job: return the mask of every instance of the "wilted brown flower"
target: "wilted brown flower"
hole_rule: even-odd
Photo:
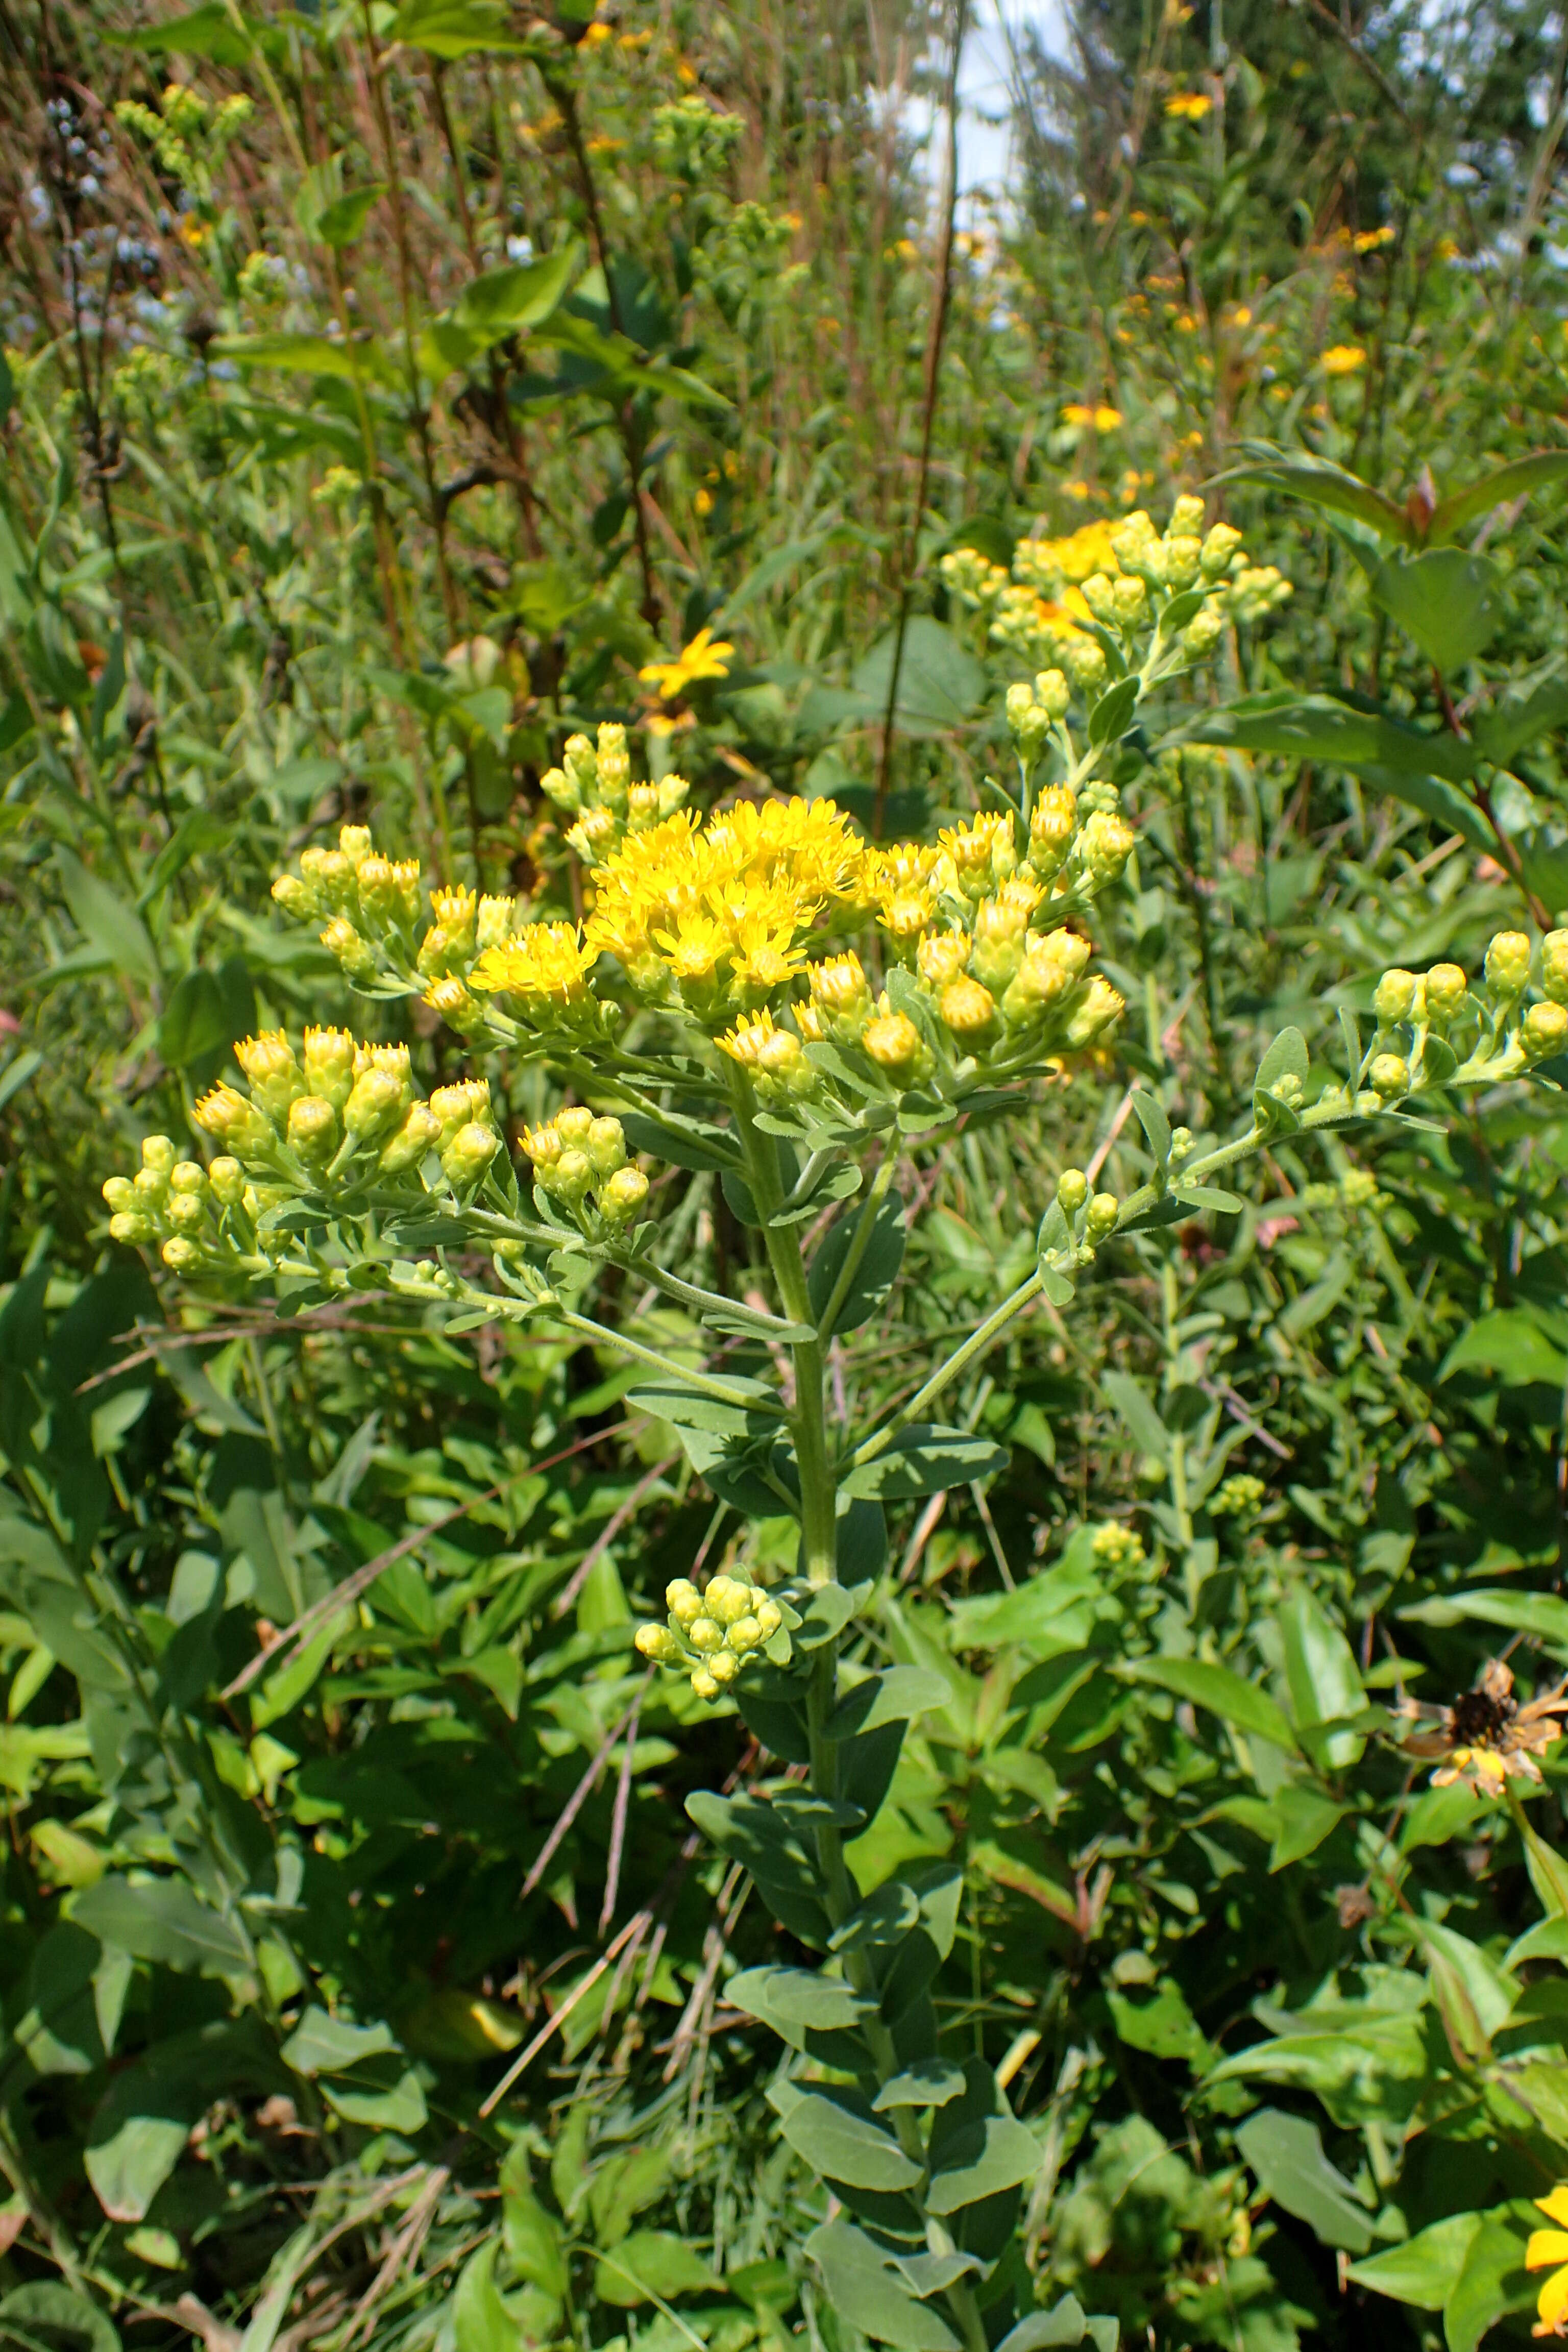
[[[1475,1687],[1447,1706],[1438,1707],[1408,1703],[1405,1711],[1412,1725],[1403,1743],[1410,1756],[1443,1759],[1431,1779],[1437,1787],[1461,1780],[1482,1795],[1498,1796],[1510,1777],[1541,1782],[1539,1759],[1563,1736],[1568,1713],[1568,1678],[1521,1706],[1514,1696],[1514,1677],[1509,1666],[1496,1659],[1488,1662]]]

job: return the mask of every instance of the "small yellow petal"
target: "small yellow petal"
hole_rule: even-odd
[[[1554,2331],[1560,2330],[1568,2315],[1568,2267],[1554,2273],[1543,2284],[1539,2294],[1537,2307],[1542,2326]]]
[[[1529,2240],[1525,2258],[1525,2268],[1536,2270],[1551,2265],[1568,2263],[1568,2233],[1559,2230],[1539,2230],[1532,2232]]]
[[[1568,2183],[1561,2183],[1546,2198],[1534,2200],[1538,2209],[1551,2220],[1568,2228]]]

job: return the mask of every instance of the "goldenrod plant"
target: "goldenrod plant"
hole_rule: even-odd
[[[910,2352],[1022,2352],[1047,2340],[1016,2250],[1019,2196],[1041,2158],[988,2062],[940,2028],[930,1989],[957,1935],[963,1870],[945,1862],[858,1885],[845,1847],[879,1814],[910,1726],[949,1703],[949,1683],[913,1659],[886,1660],[871,1635],[888,1559],[888,1507],[985,1479],[1006,1459],[990,1437],[940,1417],[943,1402],[1038,1297],[1059,1308],[1118,1240],[1243,1205],[1218,1180],[1273,1147],[1386,1118],[1412,1094],[1495,1085],[1558,1054],[1568,1035],[1568,933],[1531,940],[1500,933],[1475,983],[1454,963],[1383,975],[1369,1038],[1347,1013],[1342,1068],[1313,1073],[1300,1032],[1288,1027],[1263,1055],[1240,1132],[1194,1136],[1145,1088],[1131,1097],[1145,1139],[1148,1180],[1121,1198],[1064,1166],[1021,1209],[1037,1229],[1029,1269],[907,1394],[868,1412],[856,1353],[898,1273],[908,1236],[902,1171],[960,1127],[1016,1118],[1034,1087],[1113,1054],[1123,998],[1096,961],[1139,848],[1111,779],[1117,754],[1161,686],[1211,652],[1226,623],[1213,585],[1237,564],[1235,539],[1183,499],[1163,537],[1141,512],[1110,531],[1118,572],[1088,573],[1066,663],[1006,693],[1015,772],[986,782],[986,806],[929,840],[875,842],[828,799],[743,800],[698,814],[679,775],[636,782],[624,729],[575,737],[545,782],[582,862],[585,920],[424,877],[352,824],[274,886],[286,913],[312,926],[351,984],[374,1002],[418,998],[491,1066],[542,1066],[562,1101],[513,1136],[502,1130],[481,1074],[418,1095],[406,1050],[326,1026],[247,1037],[234,1051],[249,1091],[223,1082],[195,1103],[195,1125],[220,1150],[207,1165],[152,1137],[138,1173],[108,1184],[113,1231],[194,1285],[277,1284],[295,1306],[379,1293],[449,1310],[449,1333],[505,1318],[624,1352],[642,1374],[631,1402],[677,1431],[690,1467],[741,1516],[798,1524],[795,1567],[678,1577],[635,1646],[710,1706],[736,1707],[770,1762],[735,1793],[691,1796],[691,1820],[750,1879],[803,1955],[733,1977],[730,2002],[773,2028],[794,2054],[769,2093],[784,2138],[836,2200],[807,2242],[831,2306],[866,2334]],[[673,1270],[653,1247],[672,1169],[716,1175],[731,1213],[757,1237],[771,1294],[723,1295]],[[651,1287],[701,1325],[709,1352],[694,1365],[622,1328],[595,1294],[611,1275]],[[1114,1526],[1094,1539],[1103,1574],[1135,1571],[1141,1542]],[[1238,1475],[1215,1493],[1216,1517],[1256,1512],[1261,1482]]]

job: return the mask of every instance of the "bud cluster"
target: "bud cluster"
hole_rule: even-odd
[[[565,837],[585,865],[599,866],[631,835],[647,831],[685,805],[689,789],[687,780],[672,772],[655,782],[633,782],[625,727],[607,721],[598,726],[596,745],[584,733],[574,734],[565,744],[562,765],[546,770],[541,780],[544,792],[557,806],[575,818]]]
[[[1234,1517],[1239,1519],[1254,1517],[1268,1496],[1265,1481],[1251,1474],[1238,1473],[1227,1476],[1220,1485],[1209,1502],[1208,1507],[1211,1517]]]
[[[1382,973],[1372,1002],[1378,1026],[1363,1073],[1364,1081],[1384,1102],[1395,1100],[1425,1085],[1507,1077],[1568,1051],[1568,930],[1547,933],[1541,943],[1541,998],[1528,1003],[1533,953],[1531,937],[1518,930],[1496,933],[1487,947],[1480,985],[1474,988],[1462,967],[1440,962],[1422,975],[1397,968]]]
[[[739,1678],[746,1659],[757,1652],[782,1628],[784,1613],[762,1588],[722,1573],[712,1577],[703,1593],[688,1579],[678,1579],[668,1586],[665,1595],[668,1614],[665,1624],[643,1624],[635,1636],[637,1651],[648,1660],[688,1668],[693,1691],[703,1700],[714,1701]]]
[[[384,994],[420,992],[458,1034],[473,1035],[488,1024],[489,1016],[470,994],[466,982],[479,959],[512,939],[521,919],[512,896],[482,894],[459,885],[431,889],[427,921],[423,920],[420,861],[389,859],[375,850],[368,827],[344,825],[336,849],[309,848],[300,856],[299,875],[282,875],[273,883],[272,897],[289,914],[302,921],[325,921],[319,938],[353,986]]]
[[[1197,592],[1204,600],[1173,632],[1187,661],[1212,653],[1227,621],[1254,622],[1289,599],[1292,588],[1275,567],[1249,563],[1238,530],[1222,522],[1205,530],[1202,499],[1178,497],[1163,534],[1144,509],[1135,510],[1111,524],[1091,523],[1065,539],[1025,538],[1015,548],[1011,574],[973,549],[957,549],[942,558],[940,571],[950,593],[987,615],[992,643],[1093,698],[1108,681],[1110,668],[1095,625],[1124,646],[1157,629],[1173,598]]]
[[[157,1246],[163,1261],[174,1271],[190,1273],[216,1261],[237,1239],[248,1244],[255,1219],[275,1196],[257,1192],[237,1160],[225,1155],[206,1166],[179,1157],[170,1138],[157,1133],[143,1139],[141,1167],[133,1178],[114,1175],[104,1181],[102,1194],[110,1211],[109,1232],[116,1242],[133,1246]]]
[[[646,1212],[650,1191],[647,1175],[629,1160],[625,1133],[618,1119],[596,1115],[584,1106],[559,1110],[551,1120],[524,1133],[521,1146],[533,1169],[536,1198],[566,1208],[588,1231],[591,1213],[609,1227],[626,1227]]]

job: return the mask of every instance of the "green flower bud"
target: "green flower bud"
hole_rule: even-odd
[[[327,924],[321,934],[321,942],[350,980],[365,981],[374,977],[377,970],[377,960],[374,950],[346,917],[339,916]]]
[[[1053,667],[1037,674],[1035,684],[1035,693],[1037,703],[1050,719],[1058,721],[1066,719],[1070,704],[1070,688],[1068,678],[1061,669]]]
[[[207,1174],[200,1163],[189,1160],[176,1162],[170,1172],[169,1182],[171,1192],[177,1195],[200,1196],[206,1191]]]
[[[1184,1160],[1190,1155],[1194,1147],[1194,1138],[1191,1129],[1185,1127],[1179,1127],[1173,1130],[1170,1156],[1173,1162]]]
[[[388,1127],[400,1117],[405,1098],[404,1087],[390,1071],[374,1067],[363,1072],[354,1082],[343,1108],[343,1122],[346,1132],[357,1139],[367,1137]]]
[[[1032,725],[1037,707],[1030,686],[1016,682],[1006,689],[1005,703],[1005,715],[1009,726],[1016,737],[1025,726]]]
[[[1065,656],[1066,666],[1075,683],[1086,692],[1103,684],[1108,667],[1105,653],[1097,640],[1082,633],[1072,639]]]
[[[1242,543],[1242,534],[1229,524],[1215,523],[1208,531],[1202,543],[1200,567],[1205,578],[1212,581],[1221,578],[1227,571],[1233,559]]]
[[[111,1216],[109,1226],[110,1236],[117,1242],[132,1245],[143,1244],[152,1237],[153,1228],[150,1220],[142,1215],[122,1211]]]
[[[1101,1192],[1094,1195],[1088,1203],[1085,1223],[1086,1238],[1095,1244],[1114,1231],[1121,1205],[1116,1196],[1109,1192]]]
[[[1428,1021],[1436,1025],[1446,1026],[1457,1016],[1463,1003],[1468,989],[1467,976],[1461,968],[1452,963],[1440,963],[1432,967],[1426,976],[1426,1003]]]
[[[1194,657],[1200,658],[1211,652],[1223,635],[1225,625],[1222,614],[1211,604],[1205,604],[1181,633],[1182,643]]]
[[[202,1254],[197,1244],[184,1235],[175,1234],[163,1244],[161,1254],[163,1264],[175,1273],[188,1272],[199,1264]]]
[[[742,1655],[759,1646],[763,1639],[759,1620],[754,1615],[747,1614],[737,1621],[729,1627],[727,1638],[729,1649]]]
[[[307,882],[295,876],[286,874],[277,877],[271,885],[271,896],[286,913],[298,920],[306,920],[321,912],[320,896]]]
[[[208,1179],[214,1195],[223,1206],[235,1206],[241,1200],[245,1187],[244,1172],[239,1162],[229,1156],[220,1156],[212,1161],[207,1171]]]
[[[769,1599],[765,1599],[755,1608],[754,1614],[763,1639],[765,1643],[780,1631],[784,1622],[782,1612],[777,1604]]]
[[[639,1168],[627,1166],[618,1170],[600,1189],[598,1198],[601,1213],[611,1223],[629,1222],[638,1214],[646,1205],[649,1192],[648,1180]]]
[[[121,1176],[112,1176],[103,1181],[101,1188],[102,1197],[112,1212],[124,1213],[130,1212],[135,1200],[134,1189],[131,1181]]]
[[[1113,624],[1118,617],[1115,586],[1110,577],[1096,572],[1082,582],[1081,593],[1091,612],[1096,618],[1109,625]]]
[[[573,814],[578,813],[582,805],[581,788],[561,767],[551,767],[541,776],[541,785],[546,795],[557,805]]]
[[[330,1160],[340,1139],[337,1112],[331,1101],[323,1096],[307,1095],[299,1097],[289,1108],[287,1131],[289,1147],[300,1159],[310,1164]]]
[[[1408,1063],[1397,1055],[1385,1054],[1375,1056],[1367,1074],[1371,1087],[1384,1100],[1392,1100],[1408,1093],[1410,1085],[1410,1073]]]
[[[593,1183],[594,1174],[592,1165],[584,1152],[573,1146],[563,1151],[550,1173],[549,1189],[552,1195],[574,1205],[584,1198]]]
[[[188,1231],[200,1227],[205,1220],[205,1203],[201,1198],[188,1194],[172,1194],[167,1204],[165,1213],[168,1222],[177,1229]]]
[[[708,1672],[714,1682],[722,1687],[733,1683],[738,1677],[742,1670],[740,1658],[727,1649],[713,1654],[708,1661]]]
[[[1134,575],[1119,578],[1114,583],[1112,599],[1115,620],[1123,627],[1136,626],[1143,618],[1147,610],[1147,590],[1142,578]]]
[[[687,1579],[677,1579],[667,1586],[665,1596],[667,1608],[674,1621],[684,1628],[689,1628],[702,1612],[701,1596],[693,1583]]]
[[[586,1137],[584,1148],[597,1175],[607,1179],[625,1166],[627,1155],[624,1130],[619,1120],[609,1116],[592,1119]]]
[[[748,1613],[751,1607],[751,1588],[747,1584],[720,1573],[710,1580],[705,1599],[706,1612],[722,1626],[737,1622]]]
[[[638,1628],[635,1637],[635,1645],[639,1654],[651,1661],[670,1662],[680,1656],[680,1647],[675,1636],[666,1625],[646,1624]]]
[[[1079,855],[1086,880],[1095,891],[1105,887],[1121,877],[1136,845],[1136,835],[1121,817],[1100,811],[1088,816],[1079,837]]]
[[[168,1178],[176,1163],[177,1154],[174,1142],[165,1136],[155,1134],[144,1139],[142,1147],[142,1167],[163,1179]]]
[[[1088,1180],[1083,1171],[1076,1168],[1068,1168],[1058,1178],[1057,1196],[1065,1214],[1069,1220],[1075,1217],[1088,1201],[1089,1190]]]
[[[1410,1015],[1415,997],[1415,981],[1414,975],[1405,970],[1395,969],[1384,972],[1373,995],[1373,1009],[1381,1027],[1390,1027],[1405,1021]]]
[[[1062,1041],[1068,1052],[1087,1051],[1120,1019],[1126,1003],[1118,991],[1101,975],[1097,973],[1089,981],[1081,997],[1070,1014]]]
[[[305,1093],[326,1099],[336,1112],[345,1106],[354,1081],[355,1041],[348,1032],[328,1027],[308,1028],[304,1035],[304,1067]]]
[[[1568,1039],[1568,1007],[1549,1000],[1531,1005],[1524,1017],[1521,1032],[1526,1052],[1532,1061],[1549,1057],[1561,1052]]]
[[[138,1171],[132,1183],[137,1207],[142,1210],[155,1209],[166,1196],[167,1191],[166,1178],[153,1169],[144,1167]]]
[[[1488,947],[1485,959],[1486,981],[1494,996],[1506,1001],[1521,994],[1528,982],[1531,951],[1529,937],[1521,932],[1502,932],[1494,936]]]
[[[426,1103],[416,1103],[408,1109],[400,1127],[382,1150],[378,1162],[381,1171],[396,1175],[422,1160],[441,1136],[441,1123]]]
[[[720,1686],[713,1675],[706,1667],[699,1667],[693,1671],[690,1676],[690,1685],[693,1691],[700,1698],[710,1702],[720,1696]]]
[[[1175,536],[1167,539],[1165,554],[1167,583],[1173,591],[1183,591],[1192,586],[1198,577],[1201,562],[1201,541],[1195,537]]]
[[[1568,1003],[1568,930],[1554,930],[1546,934],[1542,944],[1542,985],[1547,996],[1555,1003]]]
[[[1174,502],[1167,529],[1167,540],[1172,541],[1191,536],[1201,537],[1205,513],[1204,500],[1192,494],[1181,494]]]
[[[705,1655],[718,1651],[722,1644],[723,1636],[720,1626],[708,1615],[700,1615],[687,1627],[687,1637],[691,1648]]]
[[[471,1121],[459,1129],[441,1152],[441,1166],[449,1181],[456,1187],[462,1187],[476,1181],[481,1176],[500,1146],[500,1139],[494,1130],[476,1121]]]

